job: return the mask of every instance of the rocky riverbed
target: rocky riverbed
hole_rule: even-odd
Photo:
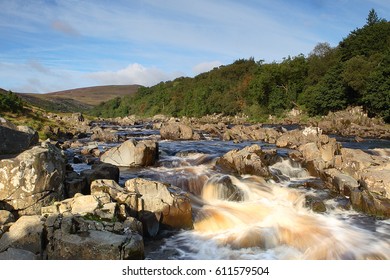
[[[91,122],[76,114],[69,120],[75,124],[73,131],[51,131],[54,140],[39,142],[36,133],[27,127],[17,127],[3,119],[0,124],[0,259],[123,259],[168,258],[188,259],[203,258],[356,259],[390,259],[390,249],[390,141],[367,147],[363,143],[377,143],[373,140],[348,138],[348,143],[326,135],[321,128],[314,126],[293,129],[283,126],[246,125],[243,119],[223,119],[211,116],[207,119],[177,119],[160,116],[145,121],[131,117]],[[380,138],[390,138],[383,130]]]

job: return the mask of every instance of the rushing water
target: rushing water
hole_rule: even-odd
[[[281,160],[269,167],[274,176],[274,180],[266,180],[257,176],[237,176],[223,173],[215,163],[216,159],[232,149],[238,149],[254,143],[261,145],[263,149],[276,148],[272,145],[259,142],[234,143],[210,139],[201,141],[159,141],[160,159],[156,166],[142,169],[121,169],[121,183],[130,178],[141,177],[170,183],[191,193],[194,219],[194,229],[166,234],[161,240],[146,242],[147,258],[156,259],[390,259],[390,220],[378,220],[351,210],[346,210],[342,202],[346,199],[332,196],[326,189],[313,189],[306,187],[305,182],[319,180],[311,177],[301,166],[283,157],[287,150],[277,150]],[[325,202],[326,211],[322,213],[312,211],[307,202],[309,198],[317,198]],[[153,138],[153,133],[137,133],[133,127],[130,134]],[[125,131],[120,132],[125,135]]]

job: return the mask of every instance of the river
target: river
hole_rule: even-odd
[[[277,149],[280,160],[268,168],[275,174],[273,179],[265,180],[261,177],[249,175],[238,177],[227,173],[215,164],[216,159],[232,149],[239,149],[252,144],[258,144],[264,149],[276,149],[274,145],[256,141],[236,143],[223,141],[209,137],[205,140],[197,141],[159,141],[160,158],[156,166],[145,168],[121,168],[120,181],[121,185],[130,178],[139,177],[166,182],[181,188],[191,194],[194,220],[194,230],[161,232],[158,238],[145,240],[146,259],[317,259],[390,259],[390,220],[381,220],[356,212],[348,207],[348,199],[332,195],[327,189],[309,187],[322,184],[319,179],[311,177],[299,164],[288,159],[286,149]],[[376,148],[390,148],[390,141],[372,139],[359,143],[350,138],[339,138],[343,146],[371,151]],[[141,139],[159,139],[158,131],[137,126],[121,128],[119,132],[123,137]],[[310,206],[310,201],[322,201],[326,208],[318,214]],[[89,168],[84,165],[74,166],[76,170]]]

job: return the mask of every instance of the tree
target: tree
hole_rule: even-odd
[[[12,113],[20,112],[23,108],[23,101],[15,94],[11,91],[7,91],[9,92],[3,92],[5,93],[0,92],[0,112],[14,112]]]
[[[390,122],[390,50],[384,54],[381,62],[375,70],[371,72],[368,78],[367,82],[367,86],[363,92],[363,96],[362,101],[366,108],[370,114],[379,116],[383,118],[386,122]]]
[[[373,25],[381,21],[378,16],[375,10],[373,9],[372,8],[369,12],[369,13],[366,20],[366,25],[369,26]]]

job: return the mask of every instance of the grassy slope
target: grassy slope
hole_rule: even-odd
[[[140,86],[138,85],[110,85],[108,86],[100,86],[81,88],[62,91],[49,93],[44,95],[49,98],[73,99],[85,104],[92,105],[92,106],[100,104],[100,103],[114,98],[119,96],[123,96],[135,93]]]
[[[24,100],[36,106],[49,111],[64,112],[70,112],[85,111],[102,102],[118,97],[133,94],[137,91],[140,86],[138,85],[114,85],[110,86],[101,86],[81,88],[62,91],[43,94],[37,94],[19,93],[18,95]]]

